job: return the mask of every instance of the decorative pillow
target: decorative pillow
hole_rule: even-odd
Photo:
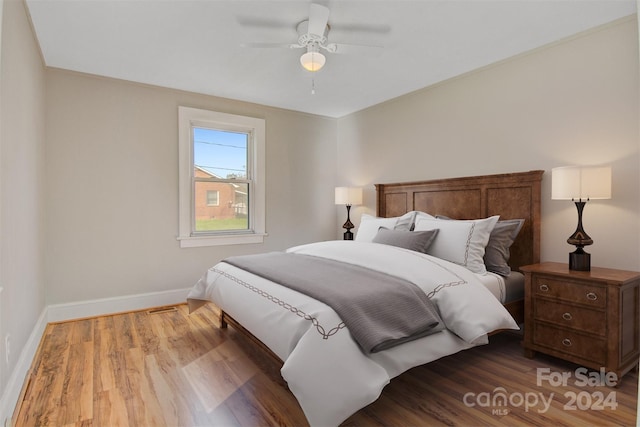
[[[394,227],[395,230],[399,230],[412,231],[415,225],[415,221],[416,211],[412,211],[400,217],[399,217]]]
[[[427,253],[437,257],[463,266],[475,273],[483,274],[487,271],[483,259],[490,234],[498,220],[500,216],[493,216],[485,219],[471,220],[449,220],[422,218],[417,219],[415,230],[420,231],[435,229],[440,229],[432,245],[428,248]]]
[[[506,277],[510,275],[511,269],[508,264],[510,257],[510,248],[516,238],[524,223],[524,219],[512,219],[510,220],[499,220],[496,224],[491,232],[489,240],[485,248],[484,263],[487,270]],[[441,215],[436,215],[437,219],[451,220],[451,218]]]
[[[393,229],[397,223],[398,217],[386,218],[375,217],[367,214],[362,214],[360,223],[354,240],[357,241],[368,242],[372,242],[377,233],[379,228],[382,227],[390,229]]]
[[[360,223],[355,238],[356,241],[371,242],[376,235],[380,226],[389,229],[396,229],[409,231],[413,229],[415,214],[416,216],[416,211],[411,211],[399,217],[384,218],[376,217],[366,214],[362,214]]]
[[[494,228],[491,232],[489,241],[485,249],[484,262],[487,270],[506,277],[512,272],[508,264],[510,257],[510,248],[524,224],[524,219],[513,219],[511,220],[502,220],[497,222]]]
[[[403,230],[392,230],[381,227],[373,240],[374,243],[380,243],[403,248],[422,253],[426,253],[428,248],[433,241],[437,234],[438,229],[415,232]]]
[[[417,211],[411,211],[406,214],[400,217],[399,217],[394,229],[399,230],[404,230],[413,231],[414,229],[417,218],[434,218],[434,217],[425,212]]]

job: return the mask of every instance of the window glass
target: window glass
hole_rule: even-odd
[[[206,202],[207,206],[218,206],[219,204],[219,191],[217,190],[207,190],[207,197]]]
[[[247,171],[248,135],[245,133],[241,133],[193,127],[194,161],[194,166],[218,178],[231,179],[238,178],[247,179]]]
[[[195,232],[212,232],[230,230],[249,230],[248,211],[248,190],[247,173],[249,138],[249,133],[197,127],[192,128],[193,141],[194,173],[194,212]]]
[[[264,164],[265,142],[265,124],[263,119],[228,114],[179,106],[179,239],[181,247],[190,247],[227,244],[250,243],[262,243],[265,235],[265,179]]]
[[[205,232],[229,230],[249,230],[248,213],[248,183],[232,183],[216,181],[195,181],[195,232]],[[218,203],[208,203],[214,201]]]

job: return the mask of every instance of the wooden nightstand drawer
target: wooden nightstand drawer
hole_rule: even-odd
[[[568,264],[548,262],[520,267],[525,276],[525,315],[523,347],[526,357],[534,357],[536,352],[546,353],[594,369],[604,368],[616,374],[620,378],[637,365],[640,352],[640,272],[594,267],[589,271],[570,270]]]
[[[542,276],[536,276],[533,281],[533,291],[536,296],[543,296],[557,299],[569,302],[583,304],[594,307],[606,308],[606,288],[599,286],[585,283],[563,280]]]
[[[535,303],[534,308],[534,316],[536,320],[541,320],[556,324],[561,327],[565,327],[575,329],[602,336],[606,336],[606,313],[603,311],[598,311],[588,308],[579,307],[559,302],[555,302],[542,299],[538,299]]]
[[[535,344],[563,352],[604,365],[606,361],[606,340],[578,334],[566,329],[557,328],[541,324],[536,322],[533,340]]]

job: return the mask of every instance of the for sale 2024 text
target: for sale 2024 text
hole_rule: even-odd
[[[580,367],[573,372],[553,372],[548,368],[537,368],[537,385],[542,386],[545,382],[553,387],[568,386],[570,381],[575,387],[615,387],[618,382],[618,378],[615,372],[607,372],[605,368],[601,367],[599,371],[590,371],[586,368]],[[564,397],[568,399],[563,408],[565,410],[602,410],[609,409],[614,410],[617,408],[616,391],[603,392],[599,390],[595,391],[585,391],[578,392],[570,391],[564,393]]]

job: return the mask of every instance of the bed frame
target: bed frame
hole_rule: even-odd
[[[503,219],[525,219],[524,224],[516,240],[510,249],[511,255],[509,265],[515,272],[523,265],[538,263],[540,259],[541,181],[544,170],[535,170],[527,172],[453,178],[424,181],[386,184],[376,184],[377,198],[377,216],[384,217],[400,216],[412,210],[422,211],[434,215],[442,215],[455,219],[475,219],[498,215]],[[519,324],[524,321],[524,299],[504,305]]]
[[[443,215],[456,219],[477,219],[499,214],[502,219],[525,219],[523,226],[511,249],[510,267],[515,270],[524,265],[538,263],[540,250],[541,180],[544,170],[535,170],[528,172],[442,179],[414,182],[383,184],[376,184],[377,196],[377,215],[381,217],[391,217],[400,216],[412,210],[417,210],[436,215]],[[228,324],[262,348],[278,362],[283,363],[271,350],[233,318],[221,310],[220,317],[220,328],[226,328]],[[524,322],[524,299],[504,305],[518,323]]]

